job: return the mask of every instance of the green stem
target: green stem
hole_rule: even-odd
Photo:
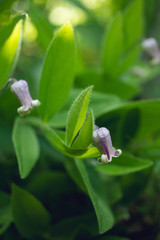
[[[8,87],[11,83],[13,83],[17,82],[17,80],[13,78],[10,78],[4,86],[0,91],[0,94],[2,94]]]

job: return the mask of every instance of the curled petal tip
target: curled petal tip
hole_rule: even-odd
[[[115,149],[115,156],[118,157],[122,154],[122,150],[121,149],[117,149],[116,151]]]
[[[98,158],[97,161],[98,164],[102,164],[102,162],[101,158]]]
[[[18,112],[20,116],[24,116],[30,113],[30,109],[27,107],[22,106],[18,108],[17,111]]]
[[[37,98],[36,100],[32,100],[32,103],[33,107],[37,107],[41,105],[41,103]]]
[[[107,163],[112,161],[112,158],[110,159],[107,158],[107,155],[103,154],[102,153],[101,158],[102,163]]]
[[[100,164],[108,163],[112,161],[112,157],[110,160],[106,157],[108,156],[104,154],[102,154],[100,158],[97,159],[97,163]]]

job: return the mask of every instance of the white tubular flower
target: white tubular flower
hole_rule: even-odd
[[[160,53],[156,39],[152,38],[147,38],[149,39],[145,39],[142,43],[142,47],[145,52],[148,53],[149,56],[152,57],[152,63],[154,63],[155,64],[160,62]]]
[[[31,96],[29,91],[28,84],[25,80],[18,80],[20,81],[15,81],[11,86],[11,91],[17,96],[19,100],[22,105],[22,106],[17,109],[18,112],[20,116],[23,116],[28,114],[32,111],[31,110],[40,105],[40,101],[38,100],[33,100]]]
[[[101,154],[101,156],[98,160],[98,163],[107,163],[112,161],[112,157],[119,157],[121,155],[122,151],[119,149],[116,150],[112,145],[112,142],[109,130],[107,128],[101,127],[103,128],[98,128],[96,125],[93,132],[93,143],[97,148]]]

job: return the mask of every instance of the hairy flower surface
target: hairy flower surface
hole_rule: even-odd
[[[101,127],[103,128],[99,128],[96,126],[94,127],[93,136],[93,143],[97,148],[101,154],[101,156],[98,160],[99,163],[107,163],[112,161],[112,157],[119,157],[121,155],[122,151],[119,149],[116,150],[112,145],[112,142],[109,130],[107,128]]]
[[[22,106],[17,109],[18,112],[20,116],[23,116],[28,114],[32,111],[31,110],[40,105],[40,101],[38,100],[33,100],[31,96],[29,91],[28,84],[25,80],[18,80],[20,81],[15,81],[11,86],[11,91],[17,96],[19,100],[22,105]]]

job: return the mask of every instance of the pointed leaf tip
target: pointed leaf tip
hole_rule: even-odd
[[[89,102],[90,98],[91,91],[93,87],[94,86],[90,86],[81,92],[81,93],[75,100],[72,105],[68,114],[67,124],[66,131],[66,144],[69,146],[71,146],[74,140],[74,139],[78,133],[83,124],[85,120]]]

